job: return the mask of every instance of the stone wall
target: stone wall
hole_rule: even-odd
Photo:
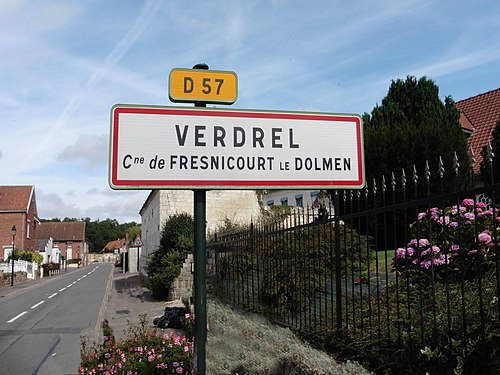
[[[194,280],[194,274],[192,273],[193,261],[193,255],[188,253],[188,256],[184,262],[181,271],[180,275],[175,279],[170,288],[168,299],[171,301],[180,299],[189,301],[192,295],[193,286]]]
[[[9,286],[10,286],[11,278],[11,274],[9,273],[4,272],[0,272],[0,287]],[[15,272],[14,275],[14,284],[15,286],[18,282],[19,283],[27,281],[27,273],[25,272]]]

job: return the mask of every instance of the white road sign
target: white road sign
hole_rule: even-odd
[[[257,189],[363,188],[364,184],[364,162],[362,124],[360,115],[299,112],[287,112],[252,110],[115,105],[111,112],[111,136],[109,182],[113,189]]]

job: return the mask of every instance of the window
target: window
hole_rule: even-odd
[[[273,206],[274,204],[274,200],[268,200],[267,203],[268,206]]]
[[[30,239],[30,232],[31,222],[28,218],[27,223],[27,239]]]
[[[283,197],[282,199],[281,197],[281,205],[288,205],[288,199],[287,197]]]
[[[298,194],[296,195],[295,196],[295,205],[299,207],[303,207],[303,196],[302,194]]]
[[[312,204],[314,204],[315,200],[318,195],[318,191],[314,191],[310,193],[311,199]]]

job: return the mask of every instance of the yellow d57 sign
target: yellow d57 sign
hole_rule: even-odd
[[[209,103],[232,104],[236,101],[237,95],[237,77],[236,73],[229,71],[204,70],[200,69],[187,69],[175,68],[170,72],[169,81],[169,97],[172,102],[196,102]]]

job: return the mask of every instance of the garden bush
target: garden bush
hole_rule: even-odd
[[[148,275],[152,293],[155,299],[162,300],[167,299],[170,286],[175,279],[180,274],[183,263],[189,253],[192,252],[194,240],[194,230],[193,219],[189,214],[183,213],[170,216],[163,225],[160,242],[160,246],[148,257],[145,269]]]
[[[108,374],[136,374],[140,375],[169,374],[187,375],[191,373],[193,350],[192,338],[188,339],[184,336],[175,336],[171,334],[167,334],[160,330],[148,328],[146,316],[141,316],[140,324],[136,326],[129,326],[126,338],[118,342],[115,341],[112,331],[108,325],[103,325],[104,340],[103,344],[89,347],[86,341],[82,338],[81,361],[79,373],[83,375]]]
[[[417,273],[432,274],[436,280],[465,280],[473,278],[489,269],[494,265],[495,245],[492,235],[496,232],[496,219],[494,218],[492,209],[487,209],[485,204],[481,202],[476,203],[471,199],[464,199],[461,204],[441,209],[434,207],[418,214],[417,220],[411,225],[412,239],[406,246],[397,249],[394,261],[394,269],[405,275],[413,275]]]

